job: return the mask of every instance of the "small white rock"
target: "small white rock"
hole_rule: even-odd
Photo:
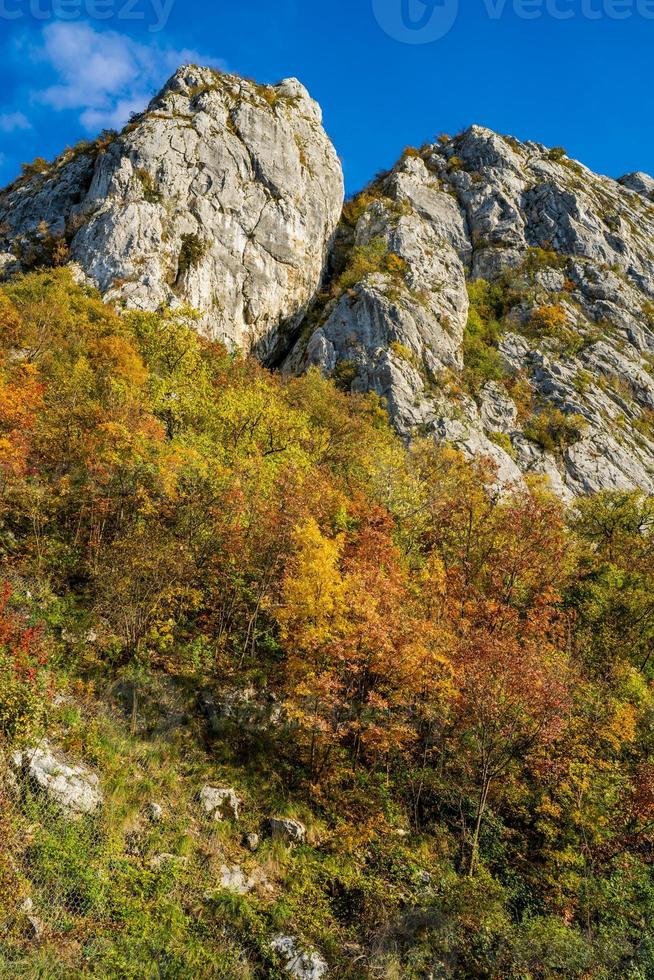
[[[283,959],[286,972],[296,980],[321,980],[328,974],[328,966],[326,962],[318,952],[304,949],[294,937],[280,934],[271,940],[271,948]]]
[[[290,818],[278,817],[274,817],[269,820],[269,825],[272,837],[279,840],[283,840],[289,843],[300,844],[305,842],[306,838],[306,827],[299,821]]]
[[[157,803],[151,802],[147,804],[146,811],[147,816],[152,823],[159,823],[163,818],[163,808]]]
[[[229,819],[237,821],[239,817],[239,811],[241,802],[234,789],[230,788],[217,788],[206,786],[201,791],[199,797],[201,806],[205,814],[217,822]]]

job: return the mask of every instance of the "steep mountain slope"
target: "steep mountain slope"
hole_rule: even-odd
[[[107,136],[92,146],[66,153],[50,168],[42,162],[0,197],[0,250],[4,247],[3,265],[13,268],[16,257],[23,268],[53,253],[71,257],[110,300],[125,300],[131,307],[147,310],[185,302],[201,311],[204,331],[244,347],[261,346],[264,352],[275,346],[281,326],[296,318],[317,287],[327,244],[340,215],[343,197],[342,167],[322,127],[320,110],[300,83],[290,78],[270,88],[204,68],[180,68],[143,114],[135,118],[119,137]]]
[[[615,181],[593,175],[564,154],[477,128],[405,155],[343,209],[341,172],[314,105],[296,81],[268,88],[189,67],[121,135],[108,133],[48,164],[38,159],[1,197],[0,381],[0,977],[210,980],[471,980],[639,980],[654,976],[654,409],[653,180],[640,173]],[[545,474],[567,507],[527,473]],[[586,490],[634,485],[644,489],[583,495]]]
[[[493,469],[425,439],[404,446],[374,398],[345,394],[316,371],[287,379],[200,337],[182,315],[114,310],[62,268],[19,276],[0,293],[0,977],[203,980],[546,980],[638,980],[654,976],[654,563],[654,499],[641,493],[591,495],[569,510],[537,486],[496,491]]]
[[[654,347],[654,181],[641,174],[617,182],[597,175],[567,158],[565,151],[503,137],[475,126],[458,137],[406,153],[391,173],[380,178],[346,209],[332,285],[313,314],[312,323],[286,362],[293,371],[315,364],[338,375],[353,390],[373,389],[388,400],[391,415],[400,433],[432,432],[471,453],[493,455],[504,479],[512,480],[527,472],[544,473],[562,496],[624,486],[654,489],[654,382],[651,359]],[[466,278],[470,284],[471,310],[465,291]]]
[[[314,364],[351,391],[375,391],[386,400],[395,428],[407,439],[418,432],[496,461],[501,482],[519,481],[525,473],[542,474],[563,499],[608,488],[654,488],[654,180],[637,172],[614,182],[569,159],[564,150],[504,137],[479,127],[405,153],[396,167],[347,204],[342,213],[342,173],[336,154],[322,127],[320,109],[295,79],[268,88],[205,68],[181,68],[157,97],[119,136],[104,133],[95,144],[65,153],[52,167],[39,160],[0,197],[0,264],[6,272],[73,259],[107,299],[147,311],[186,303],[200,310],[202,332],[255,352],[264,363],[298,374]]]

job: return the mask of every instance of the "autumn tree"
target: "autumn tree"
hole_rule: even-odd
[[[639,492],[605,492],[580,500],[574,518],[574,526],[583,546],[579,576],[570,591],[570,601],[577,609],[580,620],[576,638],[577,651],[594,670],[606,676],[617,662],[626,661],[633,663],[642,671],[649,671],[654,650],[654,506],[652,499]]]
[[[310,736],[309,765],[314,777],[323,771],[337,749],[346,752],[355,767],[361,762],[378,763],[412,742],[415,735],[409,720],[416,700],[428,687],[433,698],[447,687],[450,672],[439,634],[428,620],[423,618],[381,514],[369,514],[349,542],[345,536],[327,539],[312,520],[295,530],[296,551],[284,579],[282,607],[276,613],[288,653],[286,682],[298,726]]]

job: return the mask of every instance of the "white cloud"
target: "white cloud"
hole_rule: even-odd
[[[148,100],[144,97],[131,99],[121,99],[108,109],[88,108],[81,113],[80,120],[87,131],[94,132],[104,129],[121,129],[133,114],[143,110],[145,104]]]
[[[143,109],[156,91],[180,65],[192,63],[224,68],[223,62],[189,49],[162,48],[157,44],[145,45],[115,31],[97,32],[89,24],[56,22],[42,30],[42,43],[32,54],[33,59],[48,66],[55,73],[56,83],[34,93],[36,100],[56,110],[80,110],[80,121],[89,132],[102,128],[120,128],[132,113]]]
[[[32,128],[31,124],[22,112],[6,112],[0,114],[0,132],[7,133],[12,133],[18,130],[27,130]]]

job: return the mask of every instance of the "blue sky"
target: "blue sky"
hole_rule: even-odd
[[[343,160],[349,192],[359,189],[379,170],[391,166],[407,144],[419,144],[441,132],[456,132],[474,122],[517,136],[565,146],[569,153],[600,172],[615,176],[638,169],[654,173],[652,66],[654,58],[654,0],[329,0],[93,0],[0,0],[0,184],[14,177],[21,163],[39,155],[48,157],[105,126],[120,126],[132,111],[143,106],[181,61],[209,63],[268,83],[295,74],[323,105],[326,126]]]

